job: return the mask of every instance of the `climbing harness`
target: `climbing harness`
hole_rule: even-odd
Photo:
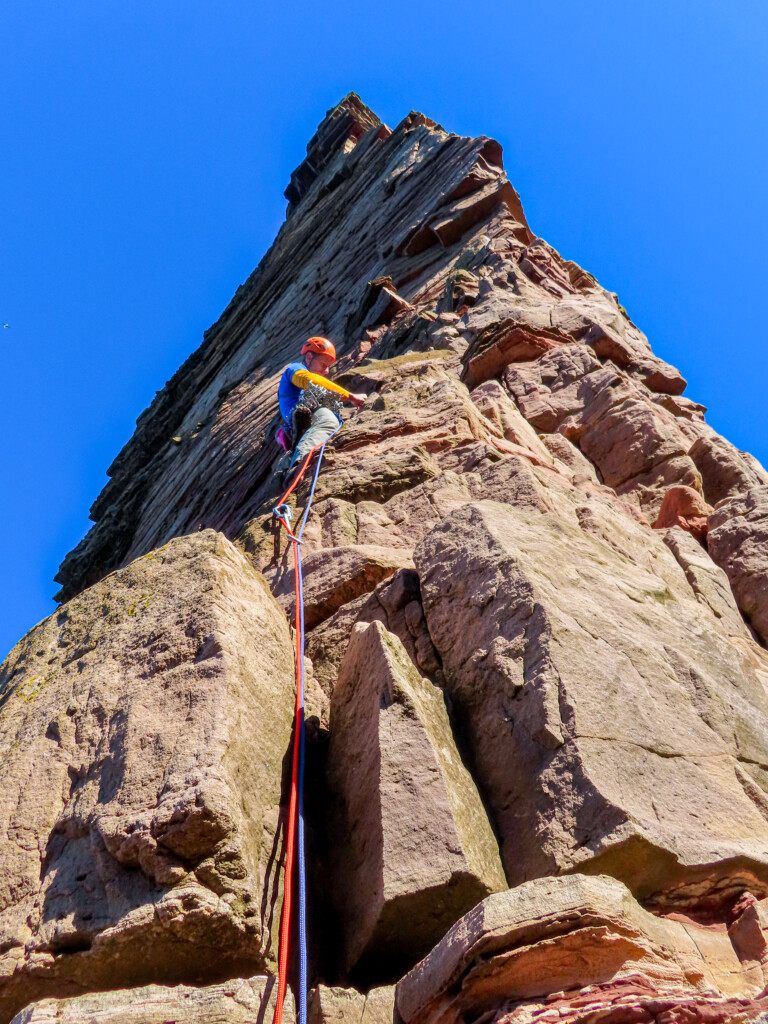
[[[295,411],[304,414],[308,413],[311,420],[311,414],[321,407],[328,408],[341,420],[342,397],[337,393],[325,389],[311,381],[303,390]]]
[[[336,430],[320,444],[310,450],[292,484],[272,510],[273,514],[285,529],[293,547],[296,609],[295,618],[296,648],[296,690],[295,723],[289,810],[286,839],[287,845],[284,879],[284,896],[281,919],[278,964],[278,985],[273,1024],[281,1024],[286,989],[293,892],[293,875],[295,850],[298,862],[298,921],[299,965],[298,1024],[306,1024],[307,1016],[306,871],[304,841],[304,805],[303,798],[305,763],[304,672],[304,597],[300,547],[303,533],[310,511],[326,443],[342,428],[341,420]],[[318,449],[319,453],[306,506],[297,531],[292,531],[293,512],[287,503],[287,499],[300,482],[314,454]]]

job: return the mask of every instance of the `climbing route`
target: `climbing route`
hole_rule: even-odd
[[[296,477],[273,510],[273,514],[285,529],[293,547],[295,588],[296,680],[295,722],[290,796],[286,843],[287,847],[285,869],[284,897],[282,909],[278,963],[278,987],[273,1024],[281,1024],[287,981],[293,902],[294,865],[297,861],[298,891],[298,923],[299,967],[298,1016],[299,1024],[307,1024],[307,945],[305,841],[303,796],[305,765],[304,672],[304,651],[305,645],[303,584],[301,560],[301,540],[310,511],[326,444],[342,428],[340,423],[335,431],[307,454]],[[293,532],[290,525],[293,519],[293,511],[287,503],[288,498],[302,479],[316,451],[318,456],[306,505],[297,530]]]

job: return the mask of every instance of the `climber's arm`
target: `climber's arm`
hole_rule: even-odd
[[[350,399],[350,392],[334,382],[325,377],[311,372],[305,369],[295,371],[291,379],[293,384],[302,389],[306,388],[311,383],[315,384],[327,390],[340,394],[344,400]]]

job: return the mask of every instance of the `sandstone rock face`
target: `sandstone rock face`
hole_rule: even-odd
[[[768,725],[764,692],[768,659],[762,658],[759,672],[739,645],[704,624],[701,605],[645,567],[633,565],[563,517],[534,513],[493,502],[478,502],[451,514],[418,545],[415,556],[429,629],[441,657],[448,691],[468,734],[477,781],[494,814],[509,884],[574,869],[605,870],[625,881],[644,901],[683,907],[690,899],[703,903],[759,882],[768,893],[768,837],[763,798],[754,791],[753,768],[761,779],[768,761]]]
[[[366,995],[356,990],[320,985],[310,993],[308,1018],[309,1024],[393,1024],[395,1001],[395,986],[388,986],[371,989]]]
[[[328,782],[332,807],[330,828],[334,843],[334,887],[344,934],[345,967],[360,976],[393,972],[423,956],[453,922],[488,893],[505,886],[496,844],[475,787],[457,753],[440,691],[418,675],[397,638],[376,622],[355,625],[331,700]]]
[[[731,637],[748,637],[749,634],[737,605],[726,574],[714,562],[701,545],[694,538],[693,532],[682,527],[676,526],[666,532],[664,540],[684,572],[694,594],[699,601],[710,609]]]
[[[171,1024],[222,1024],[260,1024],[274,1013],[275,983],[273,978],[256,977],[245,980],[236,979],[221,984],[199,988],[183,985],[171,987],[151,985],[133,989],[98,993],[67,999],[47,999],[34,1004],[14,1017],[12,1024]],[[289,997],[285,1005],[284,1020],[289,1024],[295,1021],[293,1002]]]
[[[727,500],[709,518],[708,546],[713,560],[725,570],[740,608],[763,643],[768,644],[768,485],[751,489],[741,496]]]
[[[716,1021],[761,1019],[768,1007],[764,994],[764,971],[759,959],[750,959],[736,936],[689,921],[660,919],[641,909],[624,886],[610,878],[577,876],[540,880],[489,897],[456,925],[426,958],[396,986],[396,1007],[405,1024],[451,1024],[485,1015],[490,1019],[517,1022],[597,1019],[608,1021]]]
[[[279,895],[277,884],[282,761],[290,738],[293,696],[292,644],[285,618],[263,581],[227,540],[211,531],[176,540],[102,581],[34,629],[10,654],[0,671],[3,705],[0,714],[0,829],[2,833],[0,1016],[5,1020],[31,999],[158,981],[198,983],[272,963]]]
[[[270,514],[278,498],[277,380],[309,334],[329,335],[339,351],[335,379],[368,398],[329,445],[301,546],[305,574],[309,955],[313,1024],[342,1017],[394,1019],[389,984],[428,955],[401,990],[405,1015],[502,1022],[601,1020],[624,1024],[750,1020],[761,1012],[768,880],[768,567],[768,476],[756,460],[713,432],[680,372],[660,358],[614,294],[531,232],[494,139],[457,137],[417,112],[391,130],[352,93],[325,117],[288,185],[288,216],[274,244],[203,341],[142,416],[92,508],[93,528],[59,569],[61,612],[33,630],[6,662],[0,694],[0,1001],[0,1024],[32,999],[152,983],[200,985],[202,1004],[217,984],[272,968],[282,858],[281,777],[291,757],[293,564],[291,545]],[[499,908],[498,944],[485,960],[484,918]],[[310,484],[306,477],[288,499],[297,517],[306,508]],[[501,886],[498,845],[510,890],[477,903]],[[239,1018],[214,994],[210,1014]],[[447,956],[453,981],[434,980]]]
[[[708,531],[708,517],[712,510],[697,491],[688,486],[673,486],[666,490],[658,516],[653,525],[655,529],[664,529],[676,527],[689,532],[699,541],[703,541]]]
[[[727,498],[738,496],[753,487],[768,484],[768,475],[765,470],[745,453],[740,452],[723,438],[713,432],[699,438],[690,449],[690,455],[702,476],[704,492],[708,502],[713,505]]]

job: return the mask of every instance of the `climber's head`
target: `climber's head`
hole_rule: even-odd
[[[308,339],[302,348],[301,352],[308,370],[324,376],[331,365],[336,359],[335,345],[327,339],[319,336],[315,336]]]

